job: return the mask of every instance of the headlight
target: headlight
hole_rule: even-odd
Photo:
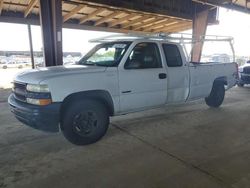
[[[26,89],[28,92],[26,94],[26,99],[27,103],[35,105],[47,105],[52,103],[51,96],[50,94],[48,85],[28,84],[27,83]]]
[[[28,84],[26,87],[27,91],[35,92],[39,92],[44,93],[49,92],[49,88],[48,85],[40,85],[32,84]]]

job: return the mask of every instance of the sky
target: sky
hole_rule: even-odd
[[[250,56],[250,15],[247,14],[225,9],[219,9],[219,25],[208,26],[207,33],[209,35],[213,35],[234,36],[234,44],[236,55],[241,56]],[[29,46],[27,26],[26,25],[16,24],[0,23],[0,50],[7,51],[13,50],[20,51],[24,51],[29,50]],[[90,44],[87,42],[91,39],[112,34],[113,33],[91,31],[77,30],[67,29],[63,29],[63,52],[80,52],[85,53],[92,48],[94,44]],[[42,47],[41,31],[39,26],[32,26],[32,30],[33,46],[35,51],[40,51]],[[229,46],[225,44],[225,47],[221,45],[214,49],[214,45],[206,46],[206,44],[204,48],[210,51],[214,51],[218,50],[218,53],[223,53],[223,50],[227,51],[229,48]]]
[[[235,11],[224,9],[220,9],[219,12],[219,25],[208,26],[207,30],[207,34],[210,35],[217,35],[230,36],[234,37],[234,46],[236,53],[236,55],[243,56],[250,56],[250,15],[248,14],[243,13]],[[225,48],[229,48],[228,44]]]

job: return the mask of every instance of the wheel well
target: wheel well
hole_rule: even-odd
[[[227,77],[219,77],[215,79],[213,83],[214,85],[214,83],[218,83],[219,82],[224,84],[225,85],[229,84],[227,82]]]
[[[107,91],[101,90],[91,90],[93,91],[89,91],[79,92],[71,94],[68,96],[63,100],[60,112],[60,122],[62,122],[62,118],[66,108],[67,108],[68,104],[69,106],[73,101],[87,99],[91,99],[96,100],[105,105],[109,112],[110,116],[113,116],[114,112],[114,108],[113,101],[111,96]]]

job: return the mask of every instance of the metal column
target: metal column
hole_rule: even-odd
[[[30,50],[30,55],[31,57],[32,69],[36,68],[35,67],[34,56],[33,47],[33,43],[32,36],[31,25],[29,24],[27,25],[28,29],[29,40]]]
[[[40,20],[42,32],[43,46],[43,50],[45,66],[52,66],[61,65],[63,64],[62,41],[62,1],[60,0],[40,0]]]
[[[195,15],[193,22],[193,37],[194,41],[199,41],[202,37],[206,35],[207,26],[208,24],[208,20],[209,10],[205,10]],[[195,62],[199,62],[201,58],[202,50],[203,46],[203,42],[201,41],[202,42],[197,42],[193,44],[192,55],[192,61]]]

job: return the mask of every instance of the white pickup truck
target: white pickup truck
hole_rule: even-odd
[[[168,104],[178,104],[199,99],[204,99],[209,107],[219,107],[224,100],[225,90],[231,88],[236,84],[237,73],[237,67],[235,63],[196,63],[188,62],[180,44],[167,41],[140,37],[131,39],[127,38],[122,38],[111,41],[101,42],[87,54],[75,65],[71,65],[41,68],[24,72],[15,77],[13,91],[8,100],[10,107],[16,118],[25,124],[37,129],[45,131],[54,132],[61,130],[66,138],[71,142],[78,145],[90,144],[96,142],[106,133],[109,123],[110,116],[115,116],[158,107]]]

